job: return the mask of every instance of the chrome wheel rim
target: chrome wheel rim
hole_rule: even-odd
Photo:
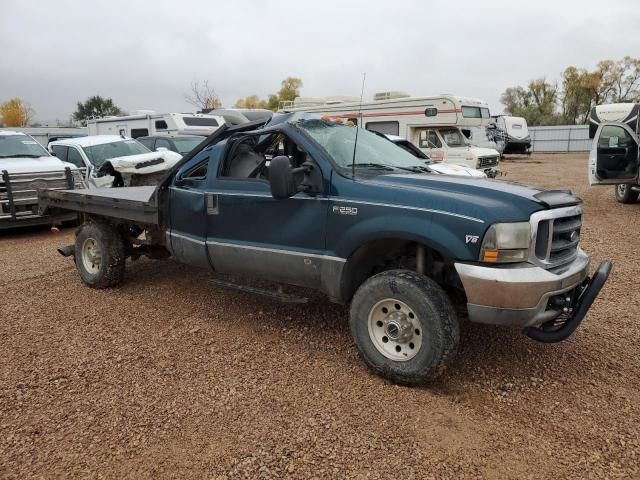
[[[371,308],[368,318],[368,329],[371,341],[375,347],[383,356],[394,361],[409,361],[419,352],[422,344],[423,330],[420,320],[413,310],[405,303],[397,299],[387,298],[378,302]]]
[[[618,194],[621,197],[625,195],[628,187],[626,184],[619,184],[618,186],[617,184]]]
[[[98,273],[100,269],[102,260],[102,253],[98,242],[92,238],[87,238],[83,243],[81,251],[81,257],[83,265],[86,271],[92,274]]]

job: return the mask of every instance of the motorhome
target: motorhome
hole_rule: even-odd
[[[358,98],[352,97],[297,98],[292,102],[283,102],[280,106],[281,111],[304,111],[316,113],[333,118],[340,118],[349,120],[363,128],[388,135],[395,135],[406,139],[415,144],[435,162],[442,162],[458,164],[485,171],[490,178],[496,176],[499,154],[495,149],[472,146],[460,129],[471,127],[486,127],[490,121],[490,111],[487,103],[481,100],[448,95],[429,97],[411,97],[403,92],[392,91],[377,93],[372,101],[360,102]]]
[[[640,136],[640,103],[619,103],[595,106],[591,109],[589,117],[589,134],[593,141],[589,157],[588,168],[589,184],[594,185],[615,185],[615,199],[622,203],[635,203],[640,195],[639,173],[640,165],[640,152],[639,148]]]
[[[226,122],[222,116],[197,113],[168,113],[162,114],[149,111],[141,111],[133,115],[114,117],[106,117],[87,121],[88,135],[119,135],[134,138],[156,135],[168,134],[191,135],[209,135]]]
[[[522,117],[518,117],[502,115],[492,116],[493,123],[489,125],[487,131],[491,139],[497,143],[501,143],[504,145],[503,154],[524,154],[529,152],[531,147],[531,140],[526,120]]]
[[[35,140],[46,149],[50,142],[62,139],[81,137],[88,135],[86,127],[51,127],[43,126],[41,127],[23,127],[17,128],[13,127],[0,130],[9,130],[23,133]]]

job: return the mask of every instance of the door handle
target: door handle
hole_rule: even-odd
[[[213,193],[206,193],[206,207],[207,215],[219,215],[218,200],[217,195]]]

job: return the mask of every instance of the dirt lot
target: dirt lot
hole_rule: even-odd
[[[119,290],[95,291],[82,286],[71,261],[58,256],[54,247],[72,241],[71,229],[53,237],[46,228],[2,235],[0,246],[0,477],[14,478],[70,476],[74,477],[313,478],[640,478],[640,345],[639,240],[640,206],[616,204],[611,187],[589,188],[586,183],[586,155],[516,157],[502,165],[510,180],[573,190],[585,200],[583,246],[593,257],[593,265],[606,258],[615,261],[611,279],[583,325],[571,339],[559,345],[539,345],[515,331],[464,323],[459,358],[445,376],[427,389],[397,387],[371,374],[358,356],[349,334],[346,308],[317,301],[306,307],[289,306],[208,286],[208,273],[172,262],[140,261],[128,266],[127,283]]]

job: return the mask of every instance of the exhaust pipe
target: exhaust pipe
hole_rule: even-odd
[[[75,245],[69,245],[67,246],[61,247],[57,249],[58,253],[60,253],[62,256],[67,257],[74,256],[75,254]]]

